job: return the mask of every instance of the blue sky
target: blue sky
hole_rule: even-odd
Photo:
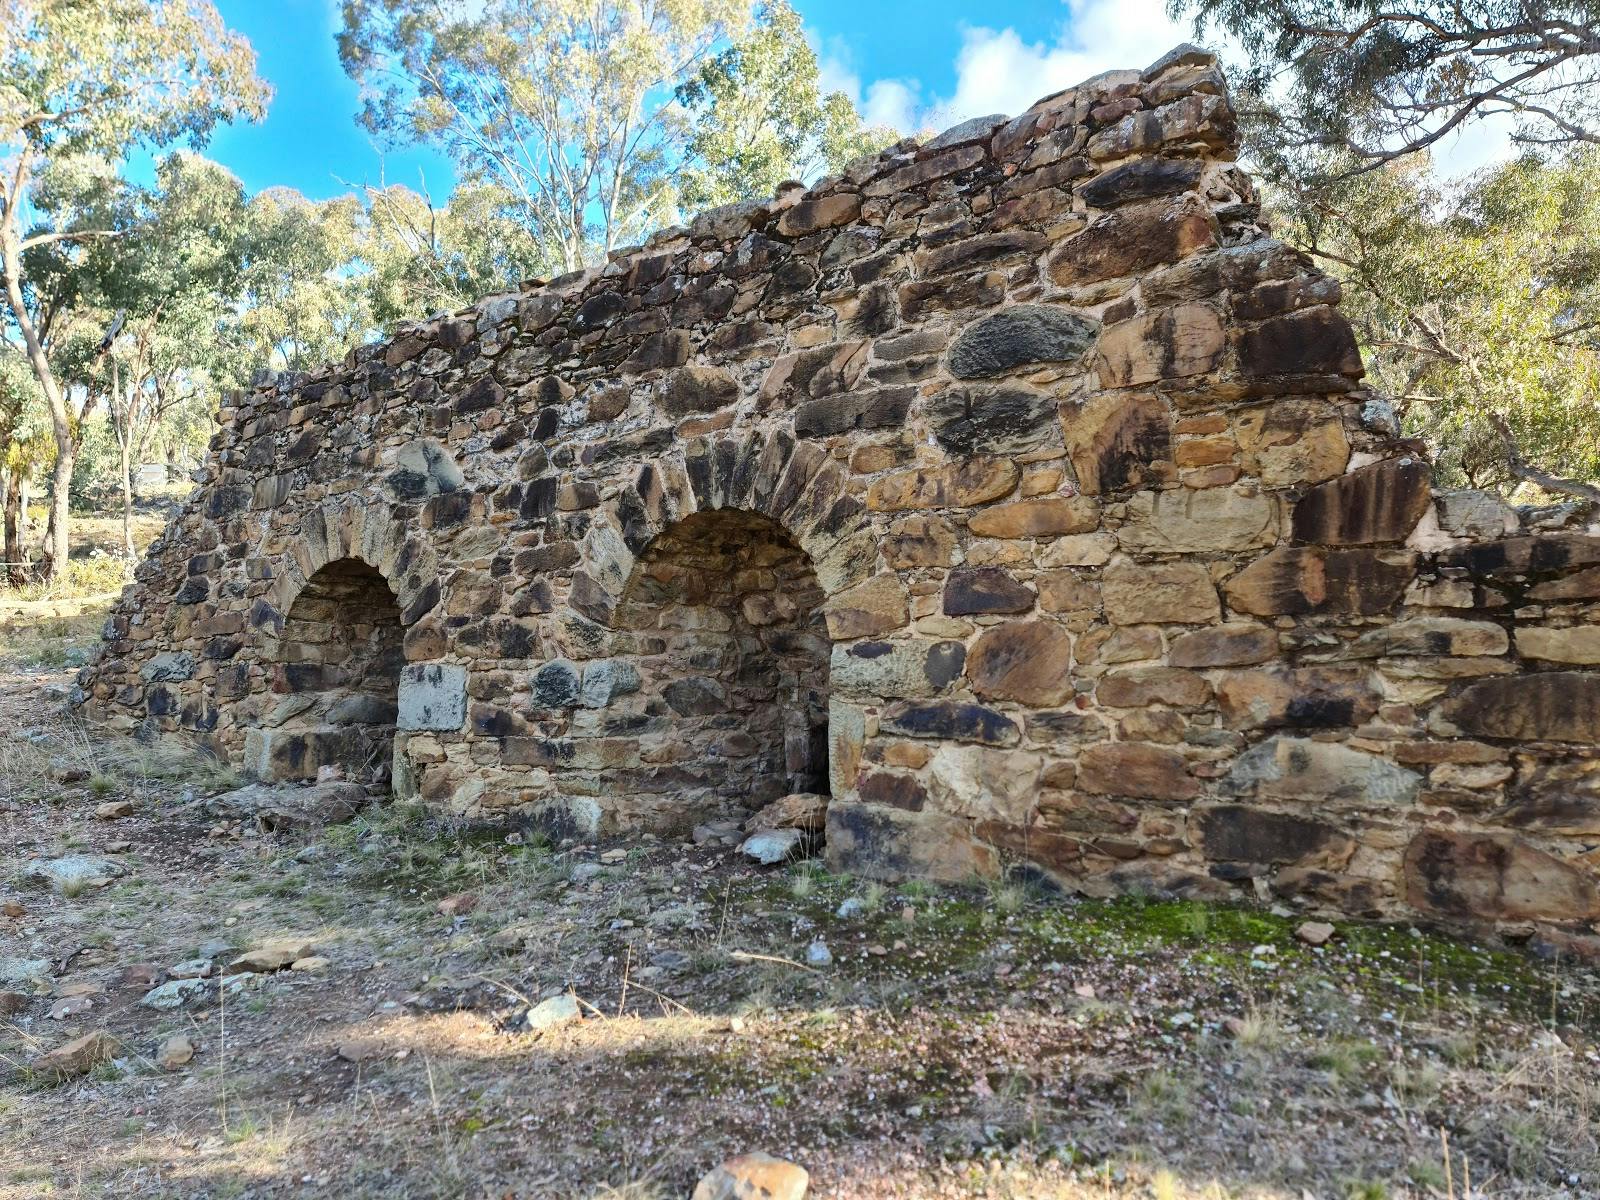
[[[905,128],[934,128],[989,111],[1018,111],[1036,97],[1111,66],[1141,66],[1181,39],[1171,33],[1157,0],[990,0],[982,6],[958,0],[794,0],[821,57],[827,85],[847,89],[871,118]],[[204,152],[233,170],[251,192],[283,184],[318,199],[382,181],[426,186],[437,201],[447,195],[453,178],[448,161],[436,153],[415,148],[382,150],[357,123],[358,92],[339,67],[333,39],[339,21],[336,0],[215,0],[228,25],[248,36],[259,54],[259,69],[276,90],[266,121],[220,129]],[[1149,19],[1132,21],[1130,9],[1142,9]]]
[[[847,90],[869,120],[909,131],[943,128],[968,117],[995,112],[1016,113],[1042,95],[1111,68],[1143,66],[1191,34],[1186,26],[1167,19],[1163,0],[961,0],[792,0],[821,58],[825,86]],[[337,0],[215,0],[229,26],[248,36],[259,54],[259,69],[277,90],[265,122],[219,129],[205,152],[237,173],[250,192],[283,184],[318,199],[384,181],[426,188],[437,202],[447,196],[454,178],[446,158],[421,148],[382,149],[357,123],[358,92],[339,67],[333,38],[339,23]],[[1484,130],[1467,144],[1446,148],[1456,167],[1474,165],[1493,150],[1494,136]],[[136,174],[148,175],[148,160],[134,164]]]

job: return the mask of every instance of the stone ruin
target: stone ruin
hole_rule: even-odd
[[[1072,890],[1282,898],[1311,908],[1583,932],[1599,917],[1600,540],[1565,509],[1517,512],[1484,493],[1434,494],[1422,446],[1400,439],[1390,406],[1368,393],[1337,285],[1268,233],[1237,153],[1234,115],[1214,57],[1183,46],[1144,71],[1115,71],[1043,100],[1018,117],[971,120],[925,143],[905,141],[805,190],[709,212],[578,272],[415,325],[315,372],[274,378],[225,404],[201,480],[113,610],[100,659],[81,674],[81,700],[116,730],[196,740],[259,779],[311,779],[328,763],[458,817],[516,819],[575,836],[678,831],[800,791],[826,792],[830,862],[862,876],[967,879],[1021,865]]]

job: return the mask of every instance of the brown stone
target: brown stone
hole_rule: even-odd
[[[1195,563],[1169,563],[1142,565],[1130,562],[1119,562],[1108,567],[1101,578],[1106,618],[1114,624],[1205,624],[1220,621],[1220,603],[1209,573],[1203,565]]]
[[[1243,550],[1271,544],[1275,535],[1277,520],[1273,499],[1265,495],[1237,489],[1213,489],[1201,491],[1180,488],[1157,492],[1138,492],[1127,501],[1123,524],[1117,531],[1118,540],[1127,551],[1142,553],[1177,553],[1219,550]]]
[[[1278,653],[1278,634],[1270,628],[1247,624],[1227,624],[1187,633],[1173,641],[1168,660],[1174,666],[1192,669],[1251,665],[1268,661]]]
[[[1093,495],[1135,488],[1153,479],[1152,467],[1170,456],[1170,407],[1163,398],[1150,394],[1125,394],[1109,393],[1096,396],[1077,406],[1065,409],[1062,418],[1066,448],[1082,492]]]
[[[725,369],[699,365],[680,367],[668,377],[662,392],[660,403],[662,410],[671,417],[678,418],[698,413],[712,412],[731,404],[739,398],[740,391],[738,383]]]
[[[1591,624],[1558,628],[1526,626],[1516,631],[1517,652],[1525,658],[1568,664],[1585,665],[1600,665],[1600,628]]]
[[[1200,374],[1216,369],[1226,343],[1220,317],[1216,310],[1203,303],[1191,303],[1144,314],[1109,327],[1102,332],[1097,360],[1102,386],[1116,388],[1141,385]]]
[[[955,541],[954,532],[949,523],[937,517],[918,515],[898,519],[891,524],[889,534],[882,546],[885,560],[891,568],[900,569],[934,566],[941,567],[950,565]]]
[[[1329,614],[1373,616],[1388,611],[1398,602],[1414,575],[1414,557],[1408,553],[1365,549],[1329,550],[1313,547],[1279,547],[1249,565],[1224,583],[1224,596],[1231,609],[1258,616]]]
[[[1320,482],[1344,472],[1351,451],[1338,409],[1323,399],[1289,398],[1277,400],[1239,416],[1233,429],[1241,451],[1241,465],[1258,477],[1264,486],[1277,487]]]
[[[1349,322],[1331,306],[1320,305],[1265,321],[1236,334],[1239,370],[1246,375],[1336,374],[1358,379],[1363,373],[1361,358]]]
[[[1137,743],[1103,743],[1086,748],[1080,756],[1077,783],[1082,790],[1107,795],[1127,796],[1166,801],[1180,801],[1192,799],[1201,793],[1199,783],[1188,771],[1186,759],[1179,753],[1166,747]]]
[[[1476,834],[1429,828],[1418,834],[1407,847],[1405,858],[1405,888],[1408,901],[1423,911],[1457,919],[1582,921],[1600,916],[1600,894],[1593,874],[1533,847],[1512,835]]]
[[[953,570],[946,579],[943,595],[943,612],[948,616],[987,614],[1009,614],[1025,612],[1032,608],[1036,599],[1035,593],[1001,567]]]
[[[1261,670],[1229,672],[1217,683],[1217,697],[1226,723],[1233,729],[1277,727],[1303,728],[1350,727],[1362,724],[1376,713],[1380,697],[1363,669],[1318,667],[1296,668],[1275,667]]]
[[[1203,677],[1188,671],[1167,667],[1151,667],[1109,674],[1101,677],[1094,696],[1101,705],[1117,708],[1133,708],[1159,704],[1180,708],[1200,708],[1211,699],[1212,689]]]
[[[1198,810],[1194,819],[1198,832],[1198,843],[1207,857],[1225,861],[1337,865],[1347,860],[1354,847],[1353,840],[1334,826],[1299,815],[1239,805],[1214,805]]]
[[[1295,541],[1328,545],[1364,545],[1405,540],[1431,503],[1431,471],[1426,463],[1416,458],[1397,458],[1363,467],[1310,489],[1295,506],[1291,531]]]
[[[1020,477],[1020,469],[1012,460],[1000,458],[977,458],[937,467],[919,468],[895,473],[874,481],[868,490],[867,503],[869,508],[879,511],[896,511],[953,507],[969,507],[987,503],[1006,495],[1014,489]]]
[[[1413,617],[1363,634],[1349,651],[1352,657],[1403,655],[1426,656],[1479,656],[1504,654],[1509,646],[1509,639],[1503,627],[1494,623],[1446,617]]]
[[[1154,201],[1146,204],[1130,205],[1104,215],[1062,245],[1050,261],[1050,277],[1058,286],[1071,287],[1134,274],[1187,256],[1217,243],[1211,216],[1193,201],[1180,202]]]
[[[853,193],[833,193],[817,197],[807,197],[781,213],[776,224],[777,231],[785,237],[801,237],[820,230],[850,223],[858,218],[861,210],[860,196]]]
[[[973,535],[1008,539],[1058,536],[1092,531],[1099,526],[1099,505],[1091,499],[1079,496],[1023,500],[994,506],[974,515],[967,524]]]
[[[840,640],[877,636],[903,628],[909,622],[906,589],[896,576],[886,573],[837,594],[827,601],[824,608],[830,637]]]
[[[799,1165],[756,1151],[727,1160],[701,1178],[695,1187],[690,1200],[805,1200],[809,1185],[809,1174]]]
[[[1071,665],[1071,638],[1065,630],[1051,622],[1036,620],[1011,622],[985,631],[973,646],[966,659],[966,673],[975,694],[987,700],[1005,700],[1045,707],[1059,704],[1072,694]]]
[[[1035,577],[1034,582],[1038,590],[1040,607],[1047,612],[1096,611],[1100,605],[1100,589],[1098,585],[1082,578],[1068,570],[1045,571]]]
[[[54,1048],[34,1061],[34,1071],[49,1078],[64,1077],[85,1074],[103,1063],[111,1061],[121,1049],[116,1039],[105,1030],[96,1030]]]
[[[1580,672],[1537,672],[1528,674],[1488,679],[1473,683],[1441,706],[1439,716],[1455,730],[1470,736],[1529,741],[1564,741],[1591,744],[1600,739],[1600,675]]]

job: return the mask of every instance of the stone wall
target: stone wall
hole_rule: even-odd
[[[1389,407],[1360,390],[1361,363],[1334,283],[1266,233],[1237,149],[1226,87],[1210,56],[1185,46],[1145,71],[1114,72],[1042,101],[1020,117],[970,121],[922,145],[907,141],[807,190],[708,213],[594,269],[417,325],[317,372],[272,380],[225,406],[200,486],[151,552],[108,624],[104,654],[81,678],[90,708],[119,729],[197,738],[259,773],[301,775],[328,761],[382,776],[350,748],[394,742],[394,788],[459,815],[513,814],[567,831],[673,830],[827,777],[829,855],[852,872],[959,879],[1025,862],[1072,888],[1275,896],[1324,908],[1583,928],[1600,916],[1595,738],[1600,729],[1600,537],[1563,527],[1565,511],[1519,515],[1486,495],[1434,495],[1421,449],[1398,439]],[[388,587],[361,591],[362,623],[337,637],[307,637],[337,592],[378,574]],[[403,630],[403,667],[384,644],[384,630]]]

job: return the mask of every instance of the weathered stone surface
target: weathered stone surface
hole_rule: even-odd
[[[809,1173],[799,1165],[756,1151],[730,1159],[710,1171],[697,1182],[690,1200],[805,1200],[809,1186]]]
[[[1067,287],[1080,286],[1145,271],[1181,259],[1215,244],[1216,237],[1211,216],[1192,203],[1154,201],[1125,207],[1099,217],[1082,232],[1066,241],[1050,260],[1050,276],[1056,284]]]
[[[1387,612],[1399,601],[1413,575],[1413,558],[1410,554],[1361,549],[1336,550],[1308,547],[1280,547],[1254,562],[1224,583],[1224,595],[1229,608],[1258,616],[1329,614],[1369,616]]]
[[[1200,843],[1209,858],[1227,861],[1336,865],[1346,860],[1354,846],[1353,840],[1335,826],[1295,814],[1236,805],[1215,805],[1200,809],[1194,818]]]
[[[1077,361],[1092,346],[1099,329],[1098,321],[1052,305],[1014,305],[967,325],[952,343],[946,359],[950,373],[958,379],[984,378],[1038,363],[1065,363]]]
[[[148,683],[182,682],[193,678],[197,665],[194,656],[186,652],[167,652],[153,656],[140,670],[139,677]]]
[[[907,623],[908,613],[905,587],[895,575],[884,574],[841,592],[828,601],[824,609],[830,636],[836,640],[872,637],[897,630]]]
[[[1269,798],[1307,802],[1328,801],[1367,802],[1383,808],[1411,803],[1421,786],[1421,776],[1369,753],[1335,743],[1276,735],[1239,756],[1223,781],[1226,790]]]
[[[861,203],[859,195],[846,192],[805,199],[780,213],[776,226],[779,233],[788,237],[800,237],[825,229],[850,223],[860,215]]]
[[[1243,550],[1270,544],[1275,537],[1277,512],[1270,496],[1236,489],[1215,488],[1198,491],[1182,488],[1157,492],[1137,492],[1127,503],[1124,521],[1116,533],[1121,546],[1134,553],[1175,553],[1221,550]]]
[[[1503,627],[1489,622],[1446,617],[1416,617],[1400,620],[1393,624],[1361,635],[1349,652],[1354,657],[1397,655],[1420,656],[1475,656],[1504,654],[1511,643]]]
[[[1429,828],[1412,839],[1405,854],[1405,882],[1408,901],[1423,911],[1456,919],[1526,920],[1533,917],[1554,920],[1588,920],[1600,915],[1600,893],[1593,873],[1545,853],[1510,835],[1476,834]]]
[[[1185,634],[1173,641],[1168,658],[1172,665],[1191,669],[1250,665],[1266,662],[1275,656],[1279,649],[1278,636],[1274,630],[1263,626],[1244,624],[1224,624]]]
[[[1331,306],[1317,306],[1268,320],[1240,332],[1237,338],[1237,349],[1240,371],[1248,375],[1337,374],[1357,378],[1363,373],[1360,355],[1349,323]]]
[[[1143,385],[1201,374],[1217,368],[1226,345],[1220,314],[1208,305],[1192,303],[1148,313],[1108,327],[1102,332],[1096,361],[1103,386],[1115,388]]]
[[[1216,589],[1206,568],[1196,563],[1169,563],[1145,565],[1125,561],[1110,565],[1103,574],[1101,589],[1107,621],[1121,625],[1146,624],[1206,624],[1220,621],[1220,606]]]
[[[1040,446],[1053,437],[1057,429],[1057,405],[1052,395],[1022,384],[1011,383],[988,386],[963,386],[950,388],[927,402],[926,415],[939,443],[950,453],[964,456],[978,454],[1012,454]]]
[[[1345,470],[1351,451],[1338,408],[1324,400],[1311,398],[1279,399],[1241,415],[1234,423],[1234,433],[1241,450],[1241,468],[1258,476],[1263,486],[1279,487],[1313,483],[1333,478]]]
[[[833,647],[830,663],[830,683],[838,694],[888,698],[933,696],[945,691],[961,676],[966,656],[965,646],[960,641],[946,640],[909,639],[891,642],[877,641],[860,641]]]
[[[880,727],[886,732],[909,737],[945,739],[1004,747],[1016,745],[1022,733],[1014,721],[1000,712],[979,705],[952,701],[902,701],[886,706],[880,717]]]
[[[1399,458],[1366,466],[1313,488],[1295,505],[1291,529],[1295,541],[1332,545],[1360,545],[1404,541],[1429,506],[1431,473],[1426,463],[1416,458]]]
[[[1078,496],[1033,499],[995,505],[973,515],[968,522],[968,527],[975,536],[1012,539],[1019,538],[1048,538],[1091,531],[1098,527],[1100,518],[1099,505],[1093,500]]]
[[[34,1071],[47,1078],[58,1078],[85,1074],[102,1064],[111,1061],[119,1051],[120,1045],[112,1035],[103,1030],[95,1030],[54,1048],[37,1058],[32,1065]]]
[[[1554,671],[1488,679],[1472,684],[1440,706],[1439,715],[1451,730],[1472,736],[1530,741],[1549,740],[1592,744],[1600,739],[1600,674]]]
[[[1164,705],[1179,708],[1199,708],[1211,700],[1212,690],[1206,679],[1192,672],[1168,667],[1147,667],[1109,673],[1101,678],[1095,690],[1096,699],[1103,706],[1115,708],[1144,708],[1154,705]]]
[[[953,570],[946,580],[943,596],[943,610],[946,615],[1007,614],[1026,612],[1032,608],[1036,600],[1036,594],[1001,567]]]
[[[1100,794],[1138,797],[1167,801],[1180,801],[1194,798],[1200,794],[1199,781],[1189,774],[1184,757],[1170,748],[1130,742],[1101,744],[1086,748],[1080,756],[1077,784],[1083,790]]]
[[[1054,623],[1039,620],[1012,622],[984,631],[967,654],[966,673],[975,694],[987,700],[1006,700],[1046,707],[1059,704],[1072,693],[1070,635]]]
[[[1022,473],[1014,461],[1004,458],[980,457],[942,467],[922,468],[894,473],[874,481],[868,491],[868,508],[883,511],[975,506],[1001,498],[1014,489]]]
[[[1062,418],[1066,447],[1082,491],[1088,495],[1127,490],[1153,480],[1153,466],[1171,457],[1171,417],[1168,403],[1157,395],[1110,393],[1064,410]]]
[[[862,877],[893,880],[912,876],[954,882],[994,876],[998,868],[998,855],[973,835],[970,821],[933,811],[913,813],[883,806],[836,801],[830,805],[826,839],[830,864],[850,863],[852,872]]]
[[[465,722],[467,709],[465,667],[433,663],[405,665],[400,674],[396,718],[399,729],[411,731],[458,731]]]
[[[1323,667],[1292,668],[1278,667],[1258,670],[1229,672],[1217,684],[1217,699],[1229,728],[1333,728],[1358,726],[1376,714],[1380,697],[1365,670]]]
[[[1588,625],[1559,628],[1526,627],[1518,629],[1516,637],[1517,651],[1525,658],[1566,664],[1587,665],[1600,664],[1600,627]]]

